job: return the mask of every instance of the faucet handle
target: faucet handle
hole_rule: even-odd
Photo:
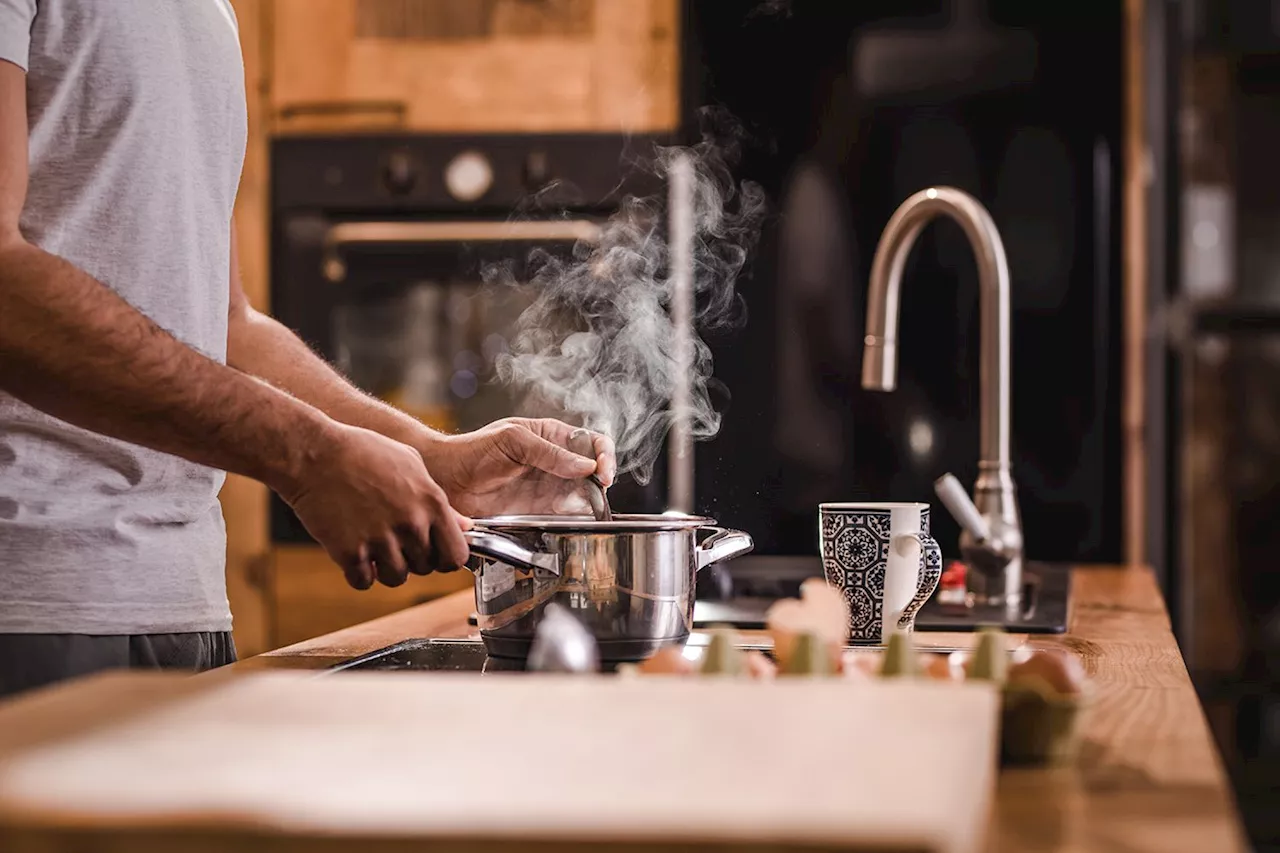
[[[950,472],[935,480],[934,487],[936,493],[943,504],[959,525],[979,543],[988,542],[991,538],[991,530],[987,521],[981,514],[961,484]]]

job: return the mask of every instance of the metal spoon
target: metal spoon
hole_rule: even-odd
[[[607,491],[595,473],[586,478],[584,491],[597,521],[612,521],[612,514],[607,495]],[[570,434],[569,441],[569,448],[574,452],[589,458],[595,459],[594,447],[591,434],[588,430],[579,428]]]

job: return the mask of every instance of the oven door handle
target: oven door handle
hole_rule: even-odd
[[[335,283],[346,279],[346,266],[339,254],[340,247],[355,245],[508,242],[562,241],[597,243],[600,237],[601,225],[588,219],[559,220],[501,221],[379,222],[348,222],[330,226],[325,237],[323,267],[326,278]]]

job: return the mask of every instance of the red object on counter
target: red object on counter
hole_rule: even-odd
[[[945,588],[950,587],[957,587],[964,588],[966,584],[967,572],[967,566],[961,561],[956,560],[948,562],[940,579],[940,586]]]
[[[962,561],[952,561],[947,564],[939,581],[937,596],[938,603],[947,607],[957,607],[962,608],[967,606],[967,567]]]

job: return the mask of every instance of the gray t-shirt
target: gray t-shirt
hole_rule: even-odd
[[[226,350],[231,215],[246,143],[244,74],[236,23],[229,0],[0,0],[0,57],[27,70],[30,186],[19,226],[28,241],[90,273],[185,343],[221,362]],[[124,634],[230,630],[231,619],[225,591],[225,530],[217,496],[224,477],[218,471],[73,427],[0,393],[0,633]]]

